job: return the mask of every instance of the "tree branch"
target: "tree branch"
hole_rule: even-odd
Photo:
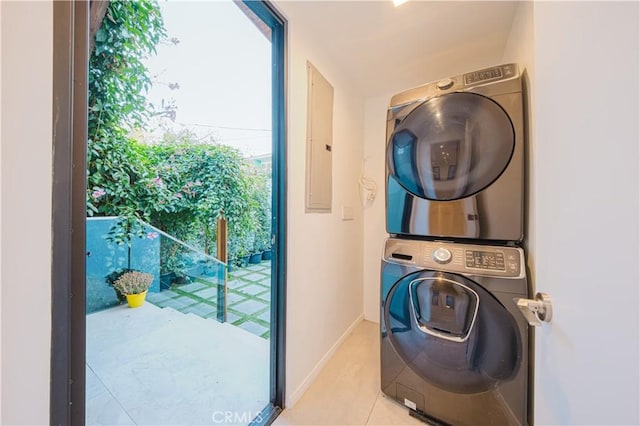
[[[101,26],[107,11],[109,4],[110,0],[90,0],[90,14],[89,39],[90,45],[89,52],[92,52],[94,47],[94,42],[95,36]]]

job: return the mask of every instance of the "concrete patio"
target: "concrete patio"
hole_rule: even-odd
[[[166,425],[247,424],[269,403],[269,341],[228,323],[224,324],[189,313],[181,313],[170,307],[161,308],[146,302],[141,308],[131,309],[124,305],[87,315],[87,406],[86,425]]]

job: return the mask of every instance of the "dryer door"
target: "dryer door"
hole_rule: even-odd
[[[384,302],[384,322],[387,326],[387,335],[393,347],[404,363],[420,377],[438,387],[451,392],[468,394],[487,391],[496,387],[502,381],[515,377],[521,362],[521,337],[514,318],[500,302],[480,285],[463,276],[444,272],[422,271],[405,276],[394,284]]]
[[[510,162],[515,146],[515,133],[512,123],[507,114],[496,102],[482,95],[456,92],[427,100],[417,107],[396,125],[387,145],[387,162],[390,175],[404,188],[413,195],[431,200],[448,201],[461,199],[477,193],[493,183],[504,171]]]

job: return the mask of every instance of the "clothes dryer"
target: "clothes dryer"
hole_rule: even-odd
[[[514,302],[514,298],[527,298],[529,292],[525,273],[524,252],[517,247],[475,245],[390,238],[386,241],[382,260],[381,293],[381,388],[386,395],[409,408],[412,414],[433,424],[468,425],[528,425],[529,326]]]
[[[516,64],[506,64],[453,77],[421,86],[392,97],[387,117],[386,176],[387,212],[386,225],[388,234],[433,237],[444,237],[501,241],[523,241],[523,108],[521,76]]]

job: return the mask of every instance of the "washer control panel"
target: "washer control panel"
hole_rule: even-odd
[[[408,240],[393,238],[389,238],[385,243],[384,259],[390,262],[440,270],[442,271],[514,278],[522,278],[525,273],[524,251],[519,247],[500,246],[476,245],[449,242]]]
[[[493,270],[498,270],[505,271],[504,253],[500,251],[465,250],[465,264],[467,268],[471,268]]]

